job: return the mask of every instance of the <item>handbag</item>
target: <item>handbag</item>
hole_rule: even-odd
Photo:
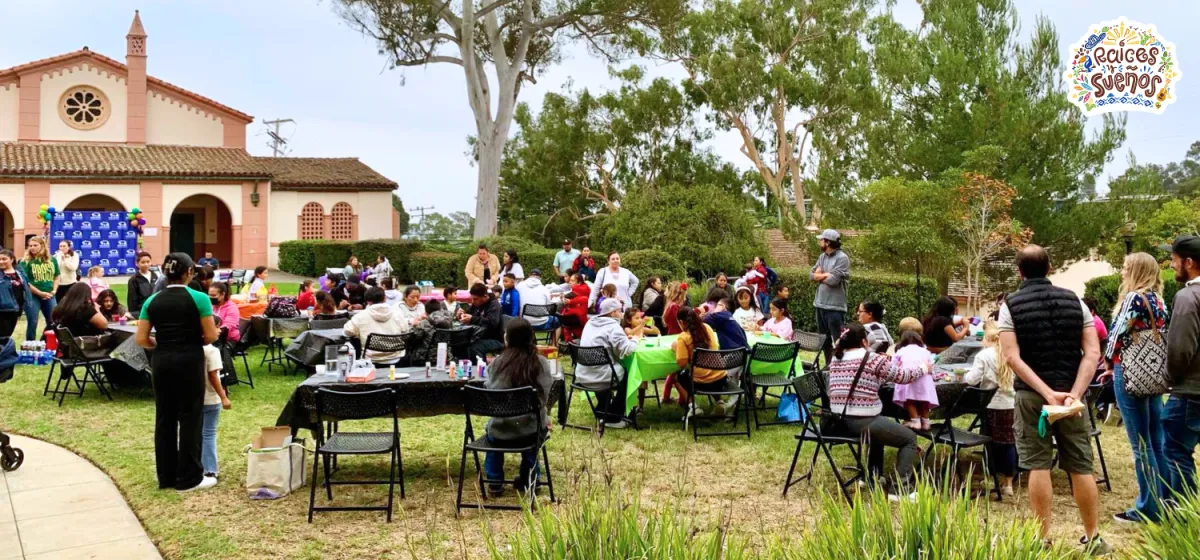
[[[1150,329],[1132,333],[1130,344],[1122,349],[1121,361],[1124,392],[1130,395],[1140,397],[1160,395],[1170,392],[1171,382],[1167,367],[1167,351],[1166,342],[1159,331],[1155,317],[1155,309],[1144,294],[1139,294],[1145,305],[1150,318]]]
[[[780,396],[777,411],[777,420],[784,422],[798,422],[804,419],[803,413],[799,403],[798,396],[794,393],[787,393]]]
[[[299,313],[296,307],[296,298],[292,296],[283,296],[273,298],[270,300],[264,314],[269,318],[293,318],[298,317]]]

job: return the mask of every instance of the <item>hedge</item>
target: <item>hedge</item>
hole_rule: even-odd
[[[855,321],[854,312],[857,304],[865,300],[872,300],[881,303],[886,311],[884,322],[892,332],[896,332],[900,320],[907,316],[921,317],[926,313],[936,299],[941,296],[935,280],[922,278],[921,302],[919,308],[916,299],[916,279],[912,276],[892,273],[866,272],[855,273],[853,269],[848,284],[848,302],[847,322]],[[780,283],[789,286],[789,310],[797,329],[816,332],[814,309],[812,305],[817,285],[811,280],[809,268],[785,268],[776,270]]]
[[[1120,282],[1120,274],[1115,274],[1093,278],[1085,283],[1085,296],[1096,300],[1096,313],[1107,322],[1110,322],[1113,308],[1117,305],[1118,301]],[[1174,300],[1179,285],[1175,279],[1173,270],[1167,269],[1161,272],[1163,283],[1163,294],[1164,302],[1169,306]]]
[[[548,281],[553,280],[553,259],[559,249],[548,249],[528,240],[522,238],[505,236],[498,236],[483,239],[471,244],[459,254],[461,260],[457,266],[461,269],[465,269],[466,260],[477,253],[477,247],[480,242],[486,245],[490,253],[494,254],[503,262],[503,253],[510,248],[516,251],[523,270],[527,276],[536,268],[542,271],[543,278]]]
[[[397,276],[406,277],[409,257],[412,253],[421,249],[420,242],[405,240],[375,239],[356,241],[303,240],[287,241],[280,243],[278,267],[285,272],[308,277],[319,277],[327,268],[344,267],[352,253],[365,265],[373,265],[377,256],[381,254],[387,256]]]
[[[689,281],[686,277],[686,272],[682,263],[673,256],[663,251],[654,249],[630,251],[621,255],[622,266],[630,270],[641,282],[632,297],[633,302],[637,305],[641,306],[642,294],[646,288],[648,279],[653,276],[657,276],[663,279],[663,287],[664,291],[668,280],[678,280]]]
[[[445,252],[422,251],[411,254],[408,266],[409,275],[399,277],[410,283],[427,280],[431,281],[438,287],[454,286],[463,287],[463,281],[461,275],[465,267],[465,262],[459,254]]]

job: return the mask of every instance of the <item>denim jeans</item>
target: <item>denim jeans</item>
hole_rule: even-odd
[[[497,452],[487,452],[485,456],[484,465],[485,477],[488,481],[505,479],[504,468],[505,454]],[[534,468],[537,457],[537,451],[522,452],[518,479],[521,486],[519,489],[524,489],[524,485],[529,484],[531,480],[530,475]],[[517,446],[524,445],[524,442],[517,443],[494,439],[489,435],[485,437],[488,445],[499,447],[513,445]],[[498,489],[501,485],[497,483],[487,482],[492,489]]]
[[[36,295],[30,294],[25,303],[25,313],[27,321],[26,340],[33,341],[40,339],[40,332],[38,329],[38,314],[41,313],[45,320],[47,326],[51,325],[51,315],[56,305],[56,299],[52,297],[44,300]]]
[[[758,304],[760,310],[764,316],[769,316],[769,303],[770,299],[769,294],[765,291],[760,292],[756,295]]]
[[[1138,490],[1138,494],[1133,509],[1128,512],[1139,515],[1149,521],[1158,521],[1160,513],[1160,502],[1166,491],[1167,474],[1165,470],[1166,462],[1163,452],[1163,400],[1161,396],[1136,397],[1124,391],[1124,369],[1119,364],[1114,368],[1113,387],[1127,436],[1132,448]]]
[[[202,445],[201,462],[205,474],[218,474],[217,435],[219,416],[222,409],[222,404],[203,405],[202,434]]]
[[[1195,464],[1193,454],[1200,440],[1200,397],[1193,397],[1186,399],[1179,395],[1171,395],[1163,409],[1163,430],[1164,434],[1163,451],[1166,460],[1168,475],[1168,487],[1179,496],[1197,492]]]

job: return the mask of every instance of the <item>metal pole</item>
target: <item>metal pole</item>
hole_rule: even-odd
[[[921,312],[922,308],[921,303],[921,291],[920,268],[920,261],[918,255],[915,260],[916,282],[916,302],[917,308],[914,314],[915,317],[922,317]]]

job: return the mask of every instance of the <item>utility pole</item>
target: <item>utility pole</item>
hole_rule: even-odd
[[[269,121],[263,121],[263,125],[273,126],[274,130],[268,130],[267,134],[272,139],[267,145],[273,149],[273,157],[278,157],[286,154],[286,146],[289,141],[281,136],[280,131],[280,126],[285,123],[294,123],[294,119],[287,118],[283,119],[277,119]]]
[[[416,223],[423,223],[424,218],[426,210],[432,210],[435,208],[433,206],[427,207],[415,207],[408,210],[410,215],[410,217],[415,214],[419,214],[421,220]],[[410,225],[410,231],[413,229]]]

